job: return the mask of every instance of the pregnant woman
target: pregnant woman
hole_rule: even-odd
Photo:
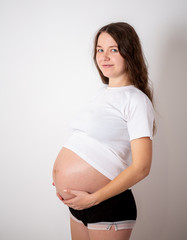
[[[126,23],[120,22],[109,24],[101,28],[97,33],[95,37],[94,48],[94,61],[101,77],[103,85],[96,94],[73,120],[71,124],[71,135],[59,153],[55,162],[53,170],[53,184],[56,188],[57,195],[61,201],[69,207],[72,240],[125,240],[129,239],[137,217],[136,204],[132,192],[131,187],[143,179],[149,174],[152,158],[152,140],[155,127],[152,91],[149,86],[147,69],[144,59],[139,39],[133,27]]]

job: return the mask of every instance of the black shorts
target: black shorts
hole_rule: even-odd
[[[72,215],[78,220],[82,222],[86,227],[88,224],[97,223],[103,223],[101,222],[109,223],[128,222],[135,222],[137,217],[137,213],[136,204],[131,190],[129,189],[122,193],[106,200],[100,203],[99,204],[89,208],[81,210],[75,210],[71,208],[69,208]]]

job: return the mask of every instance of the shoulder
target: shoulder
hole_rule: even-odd
[[[152,103],[146,94],[137,88],[136,87],[132,87],[134,88],[129,89],[128,97],[129,107],[134,107],[144,105],[146,105],[144,106],[148,105],[152,106]]]
[[[147,98],[148,98],[146,94],[139,89],[134,86],[132,86],[128,91],[129,96],[129,100],[133,101],[144,100]]]
[[[129,118],[132,114],[138,113],[136,115],[140,116],[140,115],[144,113],[154,115],[154,111],[153,106],[151,101],[146,94],[142,92],[142,91],[135,87],[134,87],[130,89],[129,88],[128,96],[128,100],[126,112],[126,113]]]
[[[146,94],[144,94],[141,90],[137,89],[133,89],[129,95],[129,101],[127,106],[126,115],[128,131],[129,131],[130,140],[146,136],[150,136],[151,140],[153,136],[154,110],[152,104],[152,103]]]

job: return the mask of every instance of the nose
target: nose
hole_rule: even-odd
[[[103,60],[106,61],[110,60],[109,53],[107,51],[103,53]]]

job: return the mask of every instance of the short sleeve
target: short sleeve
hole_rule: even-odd
[[[154,110],[151,102],[149,98],[144,94],[136,94],[134,95],[133,95],[129,103],[127,114],[127,127],[130,139],[131,140],[143,137],[150,137],[151,140],[153,137],[153,130],[154,114]]]

